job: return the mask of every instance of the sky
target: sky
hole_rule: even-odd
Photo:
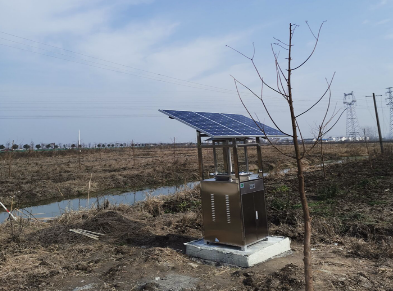
[[[290,22],[298,25],[293,38],[292,66],[300,65],[312,51],[315,41],[305,20],[316,34],[321,24],[325,19],[316,51],[307,63],[291,74],[295,113],[301,113],[317,101],[327,88],[326,82],[335,74],[331,89],[331,111],[344,109],[343,101],[344,93],[354,92],[356,99],[356,111],[360,128],[376,128],[376,122],[372,99],[364,97],[376,93],[380,120],[384,137],[389,135],[389,107],[386,103],[386,88],[393,86],[393,60],[391,52],[393,45],[393,0],[253,1],[218,0],[214,1],[128,0],[69,0],[65,1],[41,0],[0,0],[0,143],[73,143],[77,141],[79,129],[83,143],[126,142],[144,143],[149,142],[187,142],[196,140],[195,130],[157,111],[164,109],[248,114],[237,96],[233,76],[260,95],[261,82],[250,61],[227,46],[232,47],[250,57],[255,46],[255,64],[267,84],[276,87],[276,70],[271,45],[279,40],[288,43]],[[288,107],[285,100],[277,94],[265,87],[262,95],[274,120],[283,131],[291,131]],[[325,97],[319,104],[298,119],[304,137],[312,137],[322,119],[329,99]],[[241,95],[249,111],[265,124],[273,126],[259,99],[241,88]],[[326,136],[344,136],[346,132],[346,113]],[[286,50],[273,44],[283,68],[287,67]]]

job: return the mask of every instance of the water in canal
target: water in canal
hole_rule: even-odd
[[[32,214],[38,219],[49,219],[58,216],[67,211],[90,207],[96,207],[97,203],[97,197],[90,197],[88,206],[87,196],[82,198],[77,198],[55,202],[43,205],[28,207],[20,210],[23,212]],[[109,203],[114,205],[123,204],[131,205],[136,202],[146,200],[146,195],[153,196],[172,194],[187,187],[191,188],[197,185],[200,182],[192,182],[185,185],[162,187],[154,189],[147,189],[140,191],[132,192],[128,192],[121,194],[114,194],[102,195],[98,197],[100,205],[107,199]],[[5,212],[0,212],[0,223],[4,222],[8,218],[8,214]],[[13,214],[20,216],[22,213],[13,211]]]

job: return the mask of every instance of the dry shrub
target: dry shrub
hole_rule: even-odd
[[[31,225],[37,223],[34,221],[29,220],[31,219],[25,219],[21,217],[17,217],[16,221],[11,218],[7,221],[1,224],[0,233],[3,235],[0,235],[0,239],[4,239],[4,238],[13,242],[20,242],[24,235],[26,228],[30,227]]]
[[[81,221],[89,212],[89,210],[87,209],[82,209],[76,210],[66,209],[62,214],[54,219],[57,223],[64,225],[71,225],[76,223],[74,222]]]
[[[146,195],[146,199],[138,204],[142,205],[141,206],[141,209],[146,212],[150,214],[155,217],[161,215],[163,212],[164,196],[156,196]]]
[[[200,207],[201,207],[199,186],[192,188],[186,188],[171,195],[164,195],[156,196],[146,195],[146,199],[138,204],[144,212],[145,211],[155,217],[160,215],[164,213],[175,213],[182,212],[195,211],[200,212]]]

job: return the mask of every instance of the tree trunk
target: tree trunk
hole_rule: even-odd
[[[290,108],[292,127],[293,137],[293,141],[296,158],[297,166],[297,174],[299,186],[298,190],[302,206],[304,221],[304,263],[305,285],[305,291],[314,291],[313,282],[311,260],[311,220],[307,200],[305,193],[305,187],[304,180],[302,159],[299,146],[297,134],[297,129],[296,116],[294,112],[291,88],[291,58],[292,24],[290,24],[289,50],[288,57],[288,76],[287,80],[288,90],[288,103]]]

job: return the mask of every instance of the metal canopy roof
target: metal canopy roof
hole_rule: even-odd
[[[200,112],[185,111],[164,110],[158,110],[161,112],[203,133],[212,138],[234,138],[257,137],[265,136],[261,129],[262,128],[268,137],[283,137],[286,136],[279,131],[257,121],[255,123],[252,119],[242,115],[234,114]]]

